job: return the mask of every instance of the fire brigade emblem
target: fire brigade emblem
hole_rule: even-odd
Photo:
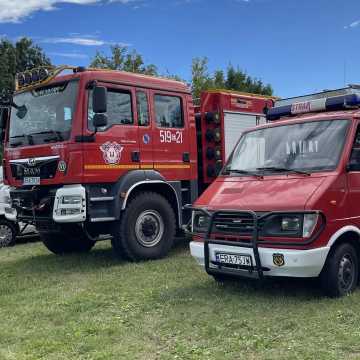
[[[278,266],[279,267],[286,265],[285,264],[284,256],[285,255],[281,254],[274,253],[273,256],[273,261],[274,265]]]
[[[100,146],[100,150],[102,151],[104,160],[106,164],[113,165],[117,164],[120,162],[121,158],[121,154],[124,148],[124,147],[119,144],[116,142],[111,142],[109,141]]]

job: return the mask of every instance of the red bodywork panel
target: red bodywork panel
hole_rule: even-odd
[[[167,180],[197,180],[197,154],[195,120],[191,94],[187,86],[181,82],[129,73],[116,71],[87,71],[71,75],[61,76],[52,81],[49,85],[74,79],[79,79],[77,106],[72,121],[72,128],[69,140],[63,142],[11,148],[8,141],[8,133],[5,140],[5,165],[8,183],[13,186],[22,187],[21,182],[14,179],[11,175],[9,161],[17,159],[59,155],[60,159],[67,163],[67,174],[58,172],[54,178],[42,181],[41,185],[69,184],[78,183],[98,183],[115,182],[125,173],[133,169],[154,169],[160,172]],[[130,125],[113,125],[105,131],[98,132],[95,137],[95,142],[77,142],[75,137],[93,134],[88,127],[87,113],[88,95],[87,85],[96,80],[98,84],[116,90],[124,90],[131,93],[134,124]],[[184,122],[184,128],[179,129],[165,128],[157,128],[155,120],[155,111],[153,103],[154,94],[171,95],[181,98]],[[138,126],[138,119],[136,101],[136,90],[145,91],[149,104],[150,126]],[[116,164],[108,163],[101,146],[109,142],[117,142],[121,147],[121,158]],[[134,152],[139,152],[141,161],[134,161],[132,157]],[[184,161],[183,153],[189,153],[189,161]],[[162,142],[161,138],[171,140]]]
[[[266,110],[273,107],[275,98],[266,96],[236,92],[221,90],[214,90],[212,91],[206,91],[201,94],[201,101],[200,106],[196,108],[196,112],[201,114],[201,138],[202,146],[203,178],[205,184],[209,184],[214,181],[217,172],[216,165],[220,168],[222,164],[226,161],[225,150],[225,144],[227,140],[225,134],[225,112],[230,112],[236,114],[251,114],[265,117]],[[221,164],[216,164],[217,160],[208,158],[206,152],[208,147],[220,148],[222,153]],[[206,133],[209,129],[213,131],[219,129],[221,133],[221,141],[209,141],[206,137]],[[219,124],[213,123],[206,122],[205,114],[210,112],[219,113]],[[208,169],[213,167],[216,171],[210,176]],[[240,132],[236,137],[240,137]],[[239,121],[243,120],[239,117]]]
[[[195,207],[205,208],[211,211],[224,210],[269,212],[274,211],[320,211],[326,216],[326,225],[320,235],[311,244],[297,248],[306,249],[326,246],[334,233],[345,226],[351,225],[360,226],[360,172],[347,172],[346,167],[349,160],[356,130],[359,125],[360,111],[346,111],[318,114],[304,115],[262,126],[265,127],[277,126],[281,122],[281,124],[290,124],[296,122],[305,122],[314,120],[351,119],[351,123],[341,158],[336,171],[314,173],[309,176],[290,174],[266,176],[262,179],[249,176],[240,176],[236,177],[222,176],[217,178],[195,203]],[[281,248],[293,248],[286,245],[286,241],[290,242],[294,240],[278,238],[274,241],[285,241]],[[194,240],[201,240],[199,236]]]

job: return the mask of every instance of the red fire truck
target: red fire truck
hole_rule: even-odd
[[[306,277],[319,277],[326,294],[340,296],[350,292],[356,287],[358,281],[360,250],[360,87],[352,86],[348,88],[278,101],[268,113],[267,117],[270,123],[244,132],[220,175],[195,203],[192,218],[192,230],[195,235],[190,245],[192,254],[211,276],[221,281],[229,277],[244,276],[256,278],[267,276]]]
[[[6,216],[20,221],[35,224],[46,247],[56,254],[87,251],[99,240],[110,234],[115,253],[131,260],[156,259],[166,255],[173,244],[174,237],[190,219],[191,212],[183,206],[192,202],[214,180],[226,157],[231,151],[236,139],[246,127],[265,122],[265,113],[273,104],[273,98],[225,92],[208,92],[203,94],[199,114],[195,115],[191,94],[187,85],[176,81],[116,71],[70,68],[71,73],[62,73],[70,67],[63,67],[56,69],[36,69],[17,75],[17,92],[8,102],[10,112],[5,110],[2,119],[5,145],[4,168],[7,183],[12,186],[11,195],[12,210]]]

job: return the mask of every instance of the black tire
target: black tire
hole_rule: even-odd
[[[95,244],[95,242],[88,238],[84,233],[82,228],[76,225],[72,225],[68,226],[62,226],[61,231],[54,233],[40,233],[41,240],[48,250],[58,255],[62,255],[72,253],[84,253],[90,251]]]
[[[340,297],[350,293],[356,288],[358,280],[359,265],[357,252],[351,244],[347,243],[343,243],[332,250],[329,254],[324,267],[320,275],[320,282],[325,294],[331,297]]]
[[[174,211],[169,202],[162,196],[156,193],[148,192],[143,192],[136,196],[130,203],[122,215],[121,220],[113,224],[111,233],[112,237],[112,245],[117,256],[125,258],[132,261],[137,261],[154,259],[158,259],[167,255],[173,245],[176,229],[176,223]]]
[[[6,219],[0,219],[0,248],[5,247],[14,246],[16,242],[16,236],[18,235],[19,231],[17,223],[10,221]]]

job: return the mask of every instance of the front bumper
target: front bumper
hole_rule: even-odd
[[[324,247],[307,250],[294,250],[286,249],[264,248],[258,247],[259,255],[263,273],[263,276],[292,277],[318,277],[324,265],[330,249],[329,247]],[[214,265],[213,262],[216,262],[215,255],[217,252],[221,252],[242,255],[251,255],[253,264],[256,264],[254,250],[251,248],[240,247],[235,245],[228,245],[208,243],[209,254],[207,259],[205,259],[204,243],[193,241],[190,245],[191,254],[201,266],[208,269],[210,274],[224,274],[248,277],[256,277],[256,272],[251,269],[247,270],[227,268],[223,266]],[[284,266],[278,266],[274,264],[274,255],[282,254],[284,258]],[[205,261],[207,260],[208,262],[207,267]]]

